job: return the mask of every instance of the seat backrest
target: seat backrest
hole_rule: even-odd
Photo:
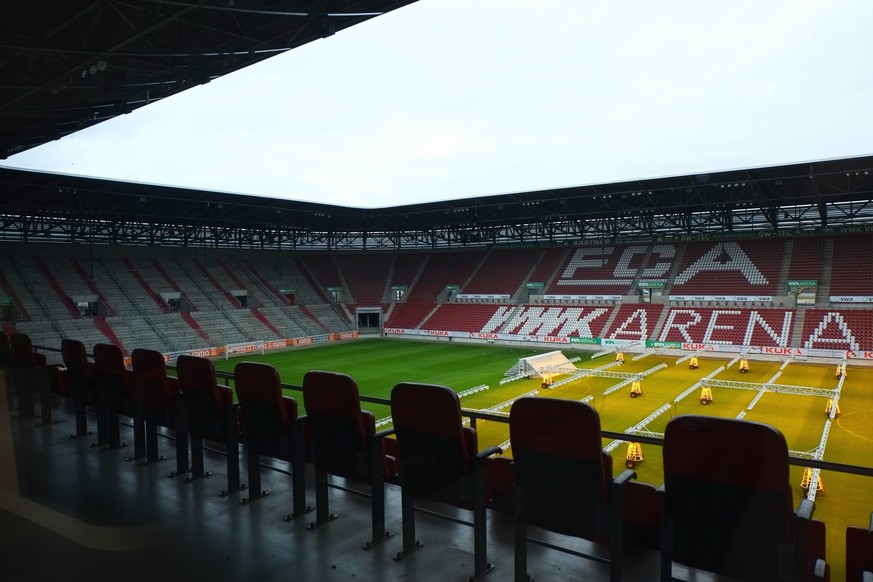
[[[10,345],[12,356],[12,365],[16,368],[27,368],[45,365],[45,356],[35,352],[32,345],[31,338],[26,334],[19,332],[13,332],[10,337]]]
[[[665,518],[672,522],[673,538],[673,560],[681,564],[742,579],[776,580],[780,571],[780,559],[785,560],[784,546],[793,543],[795,517],[789,477],[788,448],[784,436],[776,429],[764,424],[742,420],[691,415],[673,418],[666,427],[663,451],[665,503]]]
[[[611,458],[602,451],[600,419],[596,411],[585,403],[555,398],[525,397],[515,401],[510,410],[510,437],[515,468],[518,510],[524,522],[559,533],[592,539],[600,538],[605,531],[605,524],[599,523],[598,515],[604,513],[597,508],[608,505],[612,475]]]
[[[218,385],[215,369],[212,361],[206,358],[181,354],[176,361],[176,373],[186,411],[188,429],[194,434],[221,441],[225,438],[224,412],[233,405],[233,392],[229,387]]]
[[[88,361],[85,346],[81,341],[66,338],[61,341],[62,360],[66,369],[66,377],[67,387],[71,392],[74,398],[83,398],[90,399],[93,395],[92,391],[94,379],[94,372],[92,364]]]
[[[99,343],[94,345],[93,350],[95,373],[105,373],[120,374],[127,371],[124,362],[124,357],[121,348],[113,344]]]
[[[131,354],[133,385],[144,406],[153,407],[170,406],[173,402],[177,388],[167,375],[166,365],[163,354],[155,350],[140,348],[136,348]]]
[[[865,571],[873,573],[873,515],[871,515],[869,527],[848,526],[846,530],[846,580],[853,582],[862,582]]]
[[[82,341],[66,338],[61,341],[61,347],[62,359],[65,367],[72,375],[80,375],[84,380],[89,381],[93,380],[93,368],[87,357],[86,349]]]
[[[272,365],[256,362],[241,362],[234,367],[234,386],[240,406],[240,412],[246,445],[265,455],[282,458],[286,457],[290,452],[288,440],[293,422],[297,417],[297,402],[292,398],[283,395],[278,371]]]
[[[177,360],[176,371],[180,389],[183,394],[196,393],[201,393],[209,397],[214,407],[216,413],[220,413],[228,406],[232,404],[232,392],[229,388],[218,385],[215,369],[213,362],[207,358],[185,355],[180,355]]]
[[[456,392],[445,386],[414,383],[399,383],[393,389],[391,395],[391,411],[399,449],[403,486],[418,496],[429,497],[454,486],[464,477],[472,473],[474,456],[478,453],[476,434],[474,430],[463,426],[459,399]]]
[[[358,386],[353,378],[345,374],[322,371],[311,371],[304,375],[303,384],[304,406],[312,433],[314,463],[331,473],[351,477],[358,476],[363,468],[359,466],[359,453],[369,450],[370,440],[375,433],[375,418],[370,412],[361,410]]]
[[[125,368],[124,356],[120,347],[113,344],[103,343],[97,343],[93,348],[95,383],[109,409],[115,411],[122,411],[125,406],[125,400],[129,402],[133,395],[132,374]]]

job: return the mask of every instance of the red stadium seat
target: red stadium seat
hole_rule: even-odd
[[[846,582],[873,582],[873,515],[872,513],[868,528],[852,526],[847,527],[846,534]]]
[[[187,438],[186,431],[178,429],[177,424],[180,415],[177,408],[180,404],[178,379],[168,376],[163,354],[155,350],[139,348],[132,351],[132,376],[137,412],[145,422],[146,438],[146,462],[155,462],[161,460],[158,448],[158,426],[175,430],[177,461],[177,473],[188,473]]]
[[[123,354],[120,348],[113,344],[100,343],[93,347],[95,383],[98,405],[104,412],[107,436],[105,445],[110,449],[124,446],[120,439],[119,415],[127,416],[134,421],[134,455],[130,458],[140,458],[145,456],[145,436],[144,423],[141,418],[135,418],[135,398],[131,373],[126,369]]]
[[[396,458],[385,453],[384,437],[394,432],[393,429],[376,433],[374,416],[370,411],[361,410],[358,388],[353,378],[343,374],[321,371],[311,371],[304,376],[303,383],[304,404],[312,436],[312,460],[316,470],[316,521],[309,525],[312,529],[337,517],[329,513],[328,475],[335,475],[370,485],[372,513],[372,535],[366,549],[391,537],[385,530],[384,506],[385,502],[384,481],[394,479],[397,472]]]
[[[42,424],[50,424],[52,420],[52,414],[50,392],[50,379],[46,356],[34,350],[30,337],[25,333],[15,332],[10,335],[10,346],[12,358],[14,389],[18,397],[18,417],[24,419],[36,417],[35,411],[34,395],[38,390],[41,394],[41,408]]]
[[[180,355],[177,360],[177,375],[184,408],[184,427],[189,433],[191,445],[191,479],[201,478],[209,475],[204,469],[203,439],[223,444],[226,450],[227,489],[221,492],[222,496],[241,489],[239,467],[239,419],[238,408],[233,401],[233,392],[228,386],[219,386],[212,361],[206,358],[186,355]]]
[[[554,398],[523,397],[514,402],[510,411],[510,436],[516,473],[515,492],[516,505],[515,550],[515,581],[527,581],[527,542],[545,544],[527,535],[528,525],[565,535],[609,545],[610,553],[609,560],[549,544],[548,547],[600,562],[609,562],[610,580],[617,581],[621,576],[622,521],[621,500],[623,486],[637,475],[631,470],[625,470],[616,479],[612,478],[612,457],[603,451],[599,414],[585,403]]]
[[[400,459],[400,474],[403,534],[403,548],[394,558],[399,560],[422,546],[415,538],[415,498],[438,501],[473,511],[474,545],[474,570],[472,578],[477,579],[488,573],[494,566],[487,561],[486,534],[485,459],[501,450],[497,447],[491,447],[479,452],[475,430],[463,426],[458,393],[445,386],[411,383],[400,383],[393,388],[391,395],[391,407]]]
[[[297,400],[283,395],[278,372],[273,366],[261,363],[243,362],[236,365],[234,371],[234,383],[239,402],[243,438],[247,451],[247,461],[250,495],[244,502],[249,502],[267,495],[261,488],[260,457],[265,456],[287,461],[291,463],[292,477],[293,510],[285,519],[293,519],[311,510],[305,504],[304,443],[303,418],[299,418]]]
[[[95,378],[93,364],[88,361],[85,346],[81,341],[66,338],[61,341],[61,352],[65,368],[66,382],[67,389],[74,402],[76,414],[76,432],[74,436],[79,437],[88,435],[87,420],[87,406],[96,404]],[[98,435],[98,445],[101,441]]]
[[[13,363],[12,352],[9,337],[4,331],[0,330],[0,369],[4,370],[13,368]]]
[[[693,569],[750,581],[805,580],[824,579],[826,572],[822,530],[809,527],[815,503],[803,498],[795,514],[789,477],[788,450],[784,435],[768,425],[747,421],[684,414],[671,420],[666,427],[663,451],[664,470],[661,571],[661,580],[672,580],[673,563]]]

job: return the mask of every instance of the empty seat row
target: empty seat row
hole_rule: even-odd
[[[753,422],[688,415],[676,417],[667,424],[664,442],[664,483],[659,489],[634,482],[632,470],[613,478],[611,457],[603,452],[599,415],[587,404],[554,398],[527,397],[517,400],[510,411],[509,426],[513,459],[499,456],[496,446],[479,450],[475,429],[463,425],[458,395],[448,387],[407,382],[396,385],[391,394],[392,429],[376,432],[374,416],[361,409],[357,386],[351,376],[315,370],[303,377],[303,402],[308,415],[299,417],[296,400],[283,394],[278,372],[270,365],[243,361],[234,368],[234,388],[219,385],[210,359],[181,355],[177,361],[177,378],[168,377],[162,354],[135,349],[129,371],[115,346],[99,343],[94,349],[94,363],[82,362],[83,348],[72,339],[63,345],[67,391],[77,403],[98,407],[98,440],[115,447],[111,414],[132,414],[136,444],[134,457],[151,461],[157,458],[156,427],[163,426],[176,431],[177,472],[204,478],[203,439],[227,446],[228,491],[240,489],[237,446],[241,441],[248,450],[249,503],[266,495],[260,485],[260,456],[276,457],[292,463],[293,507],[289,519],[306,513],[303,463],[308,459],[316,468],[316,528],[330,523],[328,474],[365,482],[370,488],[373,527],[365,548],[388,539],[384,517],[384,481],[401,486],[402,549],[394,557],[401,560],[422,546],[414,532],[417,499],[444,502],[473,511],[473,578],[480,578],[492,568],[487,558],[486,509],[510,509],[515,517],[515,580],[527,580],[527,546],[535,543],[562,550],[531,535],[530,527],[589,540],[604,546],[612,580],[621,578],[622,539],[637,541],[646,527],[658,530],[645,544],[661,552],[661,579],[672,580],[675,564],[747,580],[799,580],[828,579],[824,555],[824,524],[812,519],[814,504],[804,498],[795,510],[788,475],[788,449],[783,435],[769,426]],[[847,548],[854,553],[873,537],[847,532]],[[187,442],[190,436],[192,461],[189,468]],[[856,559],[860,573],[870,566]],[[0,358],[7,354],[0,341]]]

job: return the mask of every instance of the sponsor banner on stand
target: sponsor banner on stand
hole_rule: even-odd
[[[669,295],[669,301],[693,301],[704,302],[723,301],[746,302],[772,302],[773,296],[753,295]]]
[[[478,339],[493,340],[497,340],[501,339],[500,334],[492,333],[473,332],[469,332],[468,335],[469,338]]]
[[[828,300],[832,303],[873,303],[873,295],[869,296],[830,296]]]
[[[507,300],[510,298],[510,294],[457,294],[456,298],[460,300],[475,299],[500,300]]]
[[[645,344],[647,348],[674,349],[682,349],[682,343],[678,342],[665,341],[661,341],[647,340]]]
[[[574,337],[570,337],[570,342],[573,343],[592,345],[601,345],[602,341],[601,338]]]
[[[631,344],[638,344],[641,342],[638,340],[625,340],[609,338],[602,338],[600,344],[604,346],[609,346],[622,347],[627,346]]]
[[[552,294],[546,294],[542,296],[544,300],[556,300],[560,301],[575,300],[587,300],[610,301],[622,301],[622,295],[590,294],[560,295]]]

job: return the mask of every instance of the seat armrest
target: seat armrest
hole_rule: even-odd
[[[828,571],[827,564],[824,559],[817,559],[814,566],[813,580],[818,581],[824,581],[829,579],[828,575]],[[873,577],[871,577],[869,582],[873,582]]]
[[[796,515],[798,520],[807,522],[811,520],[814,510],[815,506],[814,502],[806,498],[803,498],[800,503],[797,510]]]
[[[476,457],[479,459],[483,459],[487,458],[496,454],[502,454],[503,452],[501,448],[497,446],[490,446],[477,453]]]
[[[395,428],[389,428],[391,429],[386,429],[378,432],[374,434],[372,438],[375,440],[380,440],[395,433]]]
[[[636,479],[637,475],[636,472],[630,469],[626,469],[619,475],[613,479],[613,487],[623,487],[626,483],[632,479]]]

